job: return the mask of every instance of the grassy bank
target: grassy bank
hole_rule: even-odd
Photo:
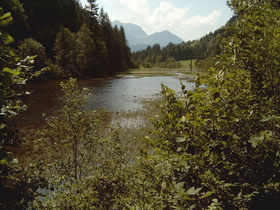
[[[194,76],[198,74],[196,73],[202,73],[202,72],[196,69],[193,69],[193,71],[190,71],[189,68],[182,67],[180,68],[176,68],[172,69],[155,67],[151,68],[146,68],[142,67],[138,69],[131,69],[128,71],[118,74],[117,77],[121,77],[129,75],[134,76],[173,76],[179,73],[186,74],[186,76]]]
[[[182,68],[185,68],[190,69],[190,67],[191,63],[194,71],[196,69],[195,62],[196,64],[196,59],[192,59],[194,60],[183,60],[178,62],[180,63]]]

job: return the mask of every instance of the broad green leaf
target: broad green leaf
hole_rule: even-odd
[[[6,72],[16,76],[17,76],[21,73],[19,71],[15,71],[10,68],[5,67],[3,70],[3,72]]]
[[[180,182],[176,184],[175,187],[176,189],[180,189],[183,188],[184,184],[184,182]]]
[[[2,159],[1,161],[0,159],[0,165],[3,164],[8,164],[8,161],[6,159]]]
[[[262,122],[266,122],[270,120],[271,118],[272,117],[261,114],[261,118],[263,118],[259,121]]]
[[[187,191],[188,196],[189,195],[195,195],[201,191],[202,189],[203,188],[199,188],[195,189],[195,187],[193,187],[191,188]]]
[[[14,42],[14,38],[13,40],[12,35],[11,37],[8,33],[4,32],[2,35],[3,40],[5,45],[12,44],[10,43]]]
[[[178,147],[176,151],[178,152],[182,151],[183,148],[182,147]]]
[[[7,128],[6,124],[2,124],[4,123],[0,124],[0,129],[4,129],[6,126]]]
[[[213,191],[209,191],[205,193],[205,194],[200,197],[201,198],[205,198],[210,196],[214,193],[215,193],[214,189]]]
[[[181,142],[185,142],[186,140],[186,138],[180,137],[179,136],[176,140],[176,142],[180,143]]]
[[[255,148],[257,146],[259,142],[264,140],[264,136],[256,136],[251,138],[250,138],[249,142],[253,145],[251,146]]]
[[[6,13],[2,15],[1,14],[0,21],[0,27],[6,27],[10,25],[11,23],[12,25],[13,19],[10,12],[9,12],[7,13]],[[2,14],[2,11],[1,12]]]

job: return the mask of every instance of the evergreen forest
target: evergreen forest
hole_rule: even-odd
[[[202,209],[217,210],[246,209],[251,210],[278,209],[280,205],[280,9],[280,0],[228,0],[227,3],[235,15],[226,26],[195,41],[191,41],[177,45],[170,44],[165,48],[155,45],[131,55],[127,45],[123,28],[112,27],[108,15],[97,5],[95,0],[88,0],[88,6],[84,8],[76,0],[2,0],[0,10],[0,188],[0,209],[117,209],[140,210]],[[157,65],[169,59],[170,63],[185,59],[196,59],[197,64],[206,67],[205,76],[198,74],[194,82],[194,88],[189,91],[181,81],[181,91],[177,92],[162,83],[161,90],[161,100],[148,102],[146,109],[137,114],[146,114],[149,121],[139,130],[125,129],[117,125],[108,125],[111,115],[105,111],[88,109],[86,102],[89,96],[88,89],[79,87],[77,78],[103,76],[130,68],[133,60],[138,65]],[[26,110],[24,99],[30,93],[24,88],[29,81],[64,78],[60,85],[63,94],[61,107],[56,116],[47,116],[45,126],[28,131],[24,136],[11,122],[15,117]]]
[[[97,3],[93,0],[88,1],[88,6],[83,7],[79,1],[75,0],[38,0],[34,1],[22,0],[2,0],[1,5],[4,11],[11,12],[13,20],[13,24],[6,29],[15,41],[12,45],[18,49],[19,55],[23,57],[30,56],[37,56],[35,59],[34,71],[39,71],[46,67],[49,67],[47,71],[36,79],[56,79],[74,77],[95,77],[113,74],[117,72],[126,70],[133,66],[130,57],[130,50],[127,45],[124,30],[125,29],[112,26],[108,15],[103,9],[99,9]]]

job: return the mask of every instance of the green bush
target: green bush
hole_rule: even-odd
[[[161,62],[157,64],[159,67],[164,68],[171,68],[169,69],[174,68],[181,68],[181,64],[180,63],[176,61],[174,57],[171,57],[167,59],[166,60],[165,62]]]
[[[20,43],[18,47],[19,49],[19,53],[21,57],[33,56],[37,56],[35,58],[34,70],[36,71],[39,71],[47,66],[47,60],[46,56],[45,49],[41,43],[31,38],[26,38],[28,39],[25,39],[21,42]]]
[[[196,65],[198,68],[204,70],[202,71],[207,71],[212,67],[218,68],[217,67],[217,58],[213,56],[211,57],[209,57],[203,60],[198,60],[196,61]]]
[[[22,209],[27,208],[28,202],[32,201],[37,194],[36,190],[44,183],[40,175],[41,171],[39,165],[31,165],[27,167],[23,167],[20,163],[21,160],[16,159],[12,152],[15,147],[20,145],[21,141],[18,136],[10,121],[13,117],[17,115],[27,108],[22,101],[22,98],[29,93],[22,90],[28,80],[34,76],[33,68],[32,66],[34,57],[26,57],[25,59],[21,59],[16,53],[15,49],[10,46],[14,40],[5,30],[4,28],[12,23],[12,17],[10,12],[5,13],[0,6],[0,187],[1,191],[0,204],[0,209]]]
[[[156,171],[160,171],[161,162],[165,162],[165,179],[155,173],[154,179],[158,178],[162,183],[158,185],[158,189],[169,189],[166,195],[171,195],[173,182],[183,188],[177,194],[181,200],[180,207],[185,207],[189,205],[197,209],[217,209],[221,208],[228,209],[263,209],[279,205],[280,195],[280,175],[279,166],[280,158],[279,129],[280,121],[279,104],[280,100],[279,87],[279,60],[278,56],[280,47],[279,40],[279,29],[280,11],[269,1],[230,1],[230,5],[240,18],[230,27],[234,35],[223,41],[224,46],[220,60],[220,69],[211,69],[211,73],[219,71],[203,82],[208,86],[206,90],[199,88],[200,78],[196,79],[196,88],[192,91],[186,91],[183,84],[180,96],[164,85],[162,89],[165,103],[162,107],[162,117],[154,119],[159,139],[153,139],[150,143],[155,146],[153,157],[154,164],[149,166]],[[157,161],[160,155],[161,161]],[[164,200],[163,195],[159,198]],[[172,166],[168,166],[172,161]]]
[[[39,157],[45,163],[44,177],[50,185],[42,191],[46,191],[42,196],[37,198],[32,204],[33,208],[48,209],[52,208],[61,209],[82,209],[86,208],[101,209],[111,209],[119,204],[118,197],[126,191],[126,171],[128,159],[126,152],[125,146],[121,144],[118,133],[107,128],[105,124],[100,122],[104,117],[102,111],[89,111],[86,107],[87,89],[80,89],[75,79],[70,79],[69,81],[61,84],[64,95],[62,99],[64,105],[59,112],[57,117],[47,118],[47,127],[39,132],[36,146],[38,153],[44,154]]]

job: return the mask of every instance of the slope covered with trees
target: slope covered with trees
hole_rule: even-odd
[[[170,58],[177,61],[195,59],[196,61],[196,66],[201,69],[205,70],[210,67],[216,65],[214,64],[218,61],[214,58],[222,52],[220,48],[222,38],[227,38],[231,33],[225,29],[226,26],[234,22],[237,16],[233,16],[228,22],[225,27],[220,28],[204,36],[198,40],[183,42],[179,44],[170,43],[165,47],[161,47],[158,43],[152,46],[148,46],[145,50],[138,51],[133,53],[132,56],[135,62],[146,67],[150,67],[155,65],[160,66],[162,62],[170,63]]]
[[[32,55],[37,55],[35,69],[33,70],[38,70],[49,65],[50,69],[44,76],[48,78],[60,78],[72,76],[75,77],[90,77],[110,74],[128,69],[132,64],[130,60],[130,50],[127,44],[123,28],[112,27],[109,17],[103,10],[99,10],[96,1],[90,0],[85,8],[80,4],[78,0],[37,0],[33,1],[23,0],[3,0],[2,3],[3,10],[11,12],[15,23],[7,29],[16,41],[14,45],[18,45],[21,56]]]

